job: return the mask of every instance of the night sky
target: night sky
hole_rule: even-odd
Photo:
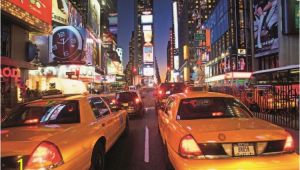
[[[172,23],[172,9],[171,0],[154,0],[154,49],[155,55],[158,60],[159,68],[161,79],[163,82],[165,79],[166,68],[167,62],[167,44],[169,37],[169,29]],[[128,49],[131,33],[134,29],[133,22],[134,24],[134,20],[133,13],[134,15],[133,6],[133,0],[118,0],[118,12],[119,16],[118,21],[119,21],[118,26],[118,45],[124,49],[124,69],[128,61],[129,55],[129,49]]]

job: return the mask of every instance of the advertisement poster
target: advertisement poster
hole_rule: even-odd
[[[246,58],[244,57],[239,57],[237,63],[237,64],[238,71],[245,71],[246,69]]]
[[[52,25],[52,16],[51,18],[52,6],[51,1],[47,0],[26,0],[11,0],[8,2],[10,2],[21,8],[29,13],[34,16],[48,24]]]
[[[66,0],[52,0],[52,19],[53,21],[64,25],[68,25],[68,17],[69,13],[68,4]]]
[[[144,56],[143,54],[144,58],[143,56],[144,62],[145,63],[147,63],[155,61],[153,59],[153,46],[144,46],[143,51]]]
[[[100,5],[98,1],[99,0],[89,0],[88,3],[88,12],[87,23],[88,25],[91,29],[96,37],[99,37],[100,35]]]
[[[50,53],[49,62],[53,62],[61,64],[85,64],[86,62],[84,59],[83,54],[84,40],[83,42],[82,34],[79,30],[72,26],[58,26],[53,29],[53,33],[50,37],[49,46]]]
[[[72,4],[70,1],[68,4],[68,12],[69,16],[68,17],[68,21],[69,25],[71,25],[75,27],[83,28],[82,17],[80,14]]]
[[[255,48],[255,57],[259,57],[270,54],[278,52],[279,45],[278,30],[278,20],[279,16],[278,5],[278,0],[254,0],[253,8],[254,20],[254,34],[255,42],[254,40]]]

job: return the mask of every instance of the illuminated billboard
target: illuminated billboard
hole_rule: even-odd
[[[179,57],[180,56],[176,55],[174,57],[174,66],[175,70],[178,70],[179,68]]]
[[[51,25],[52,23],[52,19],[51,15],[52,11],[52,2],[50,1],[31,1],[15,0],[11,0],[8,2],[12,3],[30,14],[31,15],[36,17],[42,21],[43,21],[46,23]],[[19,15],[25,17],[25,14],[20,14],[19,12]],[[3,2],[1,1],[1,3],[5,3]],[[15,9],[17,12],[16,8]]]
[[[154,68],[149,66],[145,67],[143,69],[144,76],[153,76],[154,74]]]
[[[175,45],[176,50],[179,46],[178,33],[178,19],[177,6],[177,2],[173,2],[173,14],[174,28],[175,44]]]
[[[150,25],[143,25],[143,31],[152,31],[152,26]]]
[[[144,63],[154,62],[153,61],[153,46],[144,46],[143,49],[143,58],[144,60],[143,59]]]
[[[87,23],[88,25],[91,29],[96,37],[100,36],[100,5],[98,1],[96,0],[89,0],[88,3],[88,10]]]
[[[255,42],[254,40],[255,50],[255,57],[257,57],[264,56],[269,54],[278,52],[279,47],[278,28],[279,11],[278,2],[280,0],[273,0],[269,3],[262,3],[258,1],[254,1],[253,7],[254,21],[254,34]],[[261,12],[261,11],[265,11],[266,12]]]
[[[153,22],[153,15],[142,15],[141,18],[141,23],[144,24],[152,24]]]
[[[145,31],[143,32],[144,34],[144,40],[147,44],[148,43],[152,42],[152,31]]]

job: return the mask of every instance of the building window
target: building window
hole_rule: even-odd
[[[11,40],[11,24],[8,22],[4,20],[2,20],[1,23],[1,56],[11,57],[9,56],[11,56],[10,52]]]

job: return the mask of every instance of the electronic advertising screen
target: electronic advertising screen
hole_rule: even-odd
[[[152,41],[152,31],[143,31],[144,35],[144,41],[147,43],[151,43]]]
[[[152,26],[150,25],[143,25],[143,31],[152,31]]]
[[[153,15],[142,15],[141,18],[141,23],[144,24],[152,24],[153,22]]]
[[[145,76],[153,76],[154,74],[154,68],[152,67],[147,67],[149,66],[143,68],[144,77]]]
[[[254,22],[254,35],[255,41],[254,39],[255,51],[255,57],[259,57],[278,52],[279,45],[278,30],[278,26],[279,12],[278,10],[279,0],[254,0],[253,6]],[[264,10],[266,12],[261,12]]]
[[[144,46],[143,49],[143,55],[144,63],[149,63],[154,61],[153,58],[153,46]]]

